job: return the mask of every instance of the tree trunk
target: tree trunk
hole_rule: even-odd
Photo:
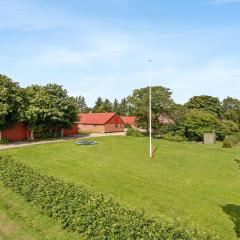
[[[0,142],[2,139],[2,132],[0,130]]]

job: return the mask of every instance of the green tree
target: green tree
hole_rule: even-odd
[[[119,104],[117,99],[115,97],[113,105],[113,112],[114,112],[118,114],[120,114],[120,110],[119,112],[120,108],[119,110]]]
[[[17,82],[13,82],[11,79],[4,75],[0,75],[0,131],[6,128],[11,127],[20,120],[21,120],[21,115],[23,104],[23,92],[18,83]]]
[[[235,98],[229,97],[228,97],[224,99],[222,103],[223,113],[224,118],[228,120],[230,120],[238,124],[240,124],[240,100]]]
[[[216,132],[218,140],[224,140],[225,137],[230,135],[234,135],[238,133],[239,132],[239,128],[238,124],[237,124],[234,122],[229,120],[225,120],[225,119],[221,121],[219,121],[219,123],[216,127]]]
[[[202,141],[204,133],[213,132],[216,127],[219,123],[218,119],[215,115],[201,110],[193,109],[186,114],[183,120],[180,124],[181,128],[184,132],[185,137],[189,140],[194,141]]]
[[[119,114],[123,116],[130,115],[129,110],[129,103],[127,99],[125,98],[123,98],[119,104]]]
[[[202,96],[195,96],[191,98],[190,99],[186,104],[186,107],[190,109],[196,109],[205,111],[213,114],[220,118],[222,112],[222,108],[221,103],[219,99],[220,98],[204,95],[200,95]]]
[[[87,112],[88,112],[89,109],[86,103],[86,101],[84,97],[80,95],[81,96],[77,96],[76,99],[77,107],[78,111],[82,113]]]
[[[105,112],[104,105],[104,103],[101,97],[98,97],[95,103],[95,106],[93,108],[93,112]]]
[[[28,126],[33,132],[38,131],[50,131],[58,129],[67,128],[71,127],[72,123],[76,120],[77,112],[77,107],[76,102],[74,98],[67,95],[67,91],[60,86],[56,84],[47,84],[46,86],[42,86],[34,85],[27,88],[26,89],[27,106],[25,112],[25,118],[28,124]]]
[[[130,103],[133,110],[133,114],[136,116],[137,126],[147,130],[148,132],[148,128],[149,122],[148,124],[149,108],[149,87],[134,90],[132,95],[128,98]],[[169,89],[161,86],[154,86],[156,87],[152,87],[152,124],[154,129],[159,128],[159,122],[158,118],[160,114],[165,113],[169,113],[174,103],[171,97],[171,93]]]
[[[112,104],[109,99],[105,99],[104,104],[103,102],[104,112],[112,112],[113,111],[113,107]]]

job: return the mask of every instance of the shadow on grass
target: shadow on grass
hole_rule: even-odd
[[[226,204],[228,205],[221,206],[221,207],[225,214],[229,216],[230,220],[231,219],[235,226],[234,225],[234,229],[238,238],[240,238],[240,207],[239,205],[231,204]]]

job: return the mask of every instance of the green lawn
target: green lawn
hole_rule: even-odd
[[[79,240],[79,238],[76,234],[70,233],[62,229],[60,225],[51,219],[37,211],[37,209],[30,203],[25,202],[22,198],[14,193],[7,189],[0,183],[0,240],[40,240],[44,239],[53,240]]]
[[[233,158],[240,156],[240,149],[224,149],[219,145],[211,146],[186,143],[177,143],[155,140],[154,144],[159,145],[154,160],[148,160],[148,138],[116,137],[93,138],[99,142],[94,146],[77,146],[71,141],[52,143],[8,150],[7,151],[27,164],[42,170],[50,175],[54,175],[79,184],[83,184],[90,187],[96,191],[105,193],[125,205],[145,209],[147,213],[157,216],[164,215],[174,217],[180,216],[190,222],[195,222],[209,230],[214,230],[226,239],[236,239],[235,226],[240,225],[240,171]]]

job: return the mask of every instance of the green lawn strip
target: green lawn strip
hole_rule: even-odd
[[[15,192],[23,196],[27,201],[32,202],[40,209],[49,216],[61,222],[62,226],[72,231],[78,232],[84,239],[92,240],[93,239],[118,239],[125,240],[145,239],[166,240],[170,239],[189,240],[212,240],[219,239],[215,235],[198,228],[187,225],[179,219],[173,220],[163,219],[163,221],[157,221],[153,218],[146,217],[143,212],[136,210],[123,207],[119,204],[105,197],[101,194],[94,193],[83,187],[77,185],[66,183],[62,180],[45,175],[7,156],[0,156],[0,178],[4,185],[10,188]]]
[[[159,216],[164,215],[172,217],[182,217],[189,222],[196,222],[210,230],[215,230],[225,239],[236,239],[236,233],[234,229],[234,223],[223,210],[224,206],[231,204],[240,205],[240,172],[234,160],[240,153],[240,149],[223,149],[220,144],[212,146],[188,143],[176,143],[158,140],[154,141],[155,146],[160,144],[153,161],[148,159],[148,138],[118,137],[108,137],[106,138],[90,138],[99,142],[94,146],[77,146],[71,141],[34,146],[9,150],[7,151],[31,166],[40,169],[49,174],[79,184],[89,186],[95,191],[103,193],[112,197],[126,206],[144,208],[149,215]]]
[[[0,181],[0,239],[3,240],[40,240],[44,239],[49,240],[79,240],[79,236],[62,229],[60,224],[51,219],[45,215],[39,212],[34,205],[25,201],[22,197],[3,186],[3,185]]]

